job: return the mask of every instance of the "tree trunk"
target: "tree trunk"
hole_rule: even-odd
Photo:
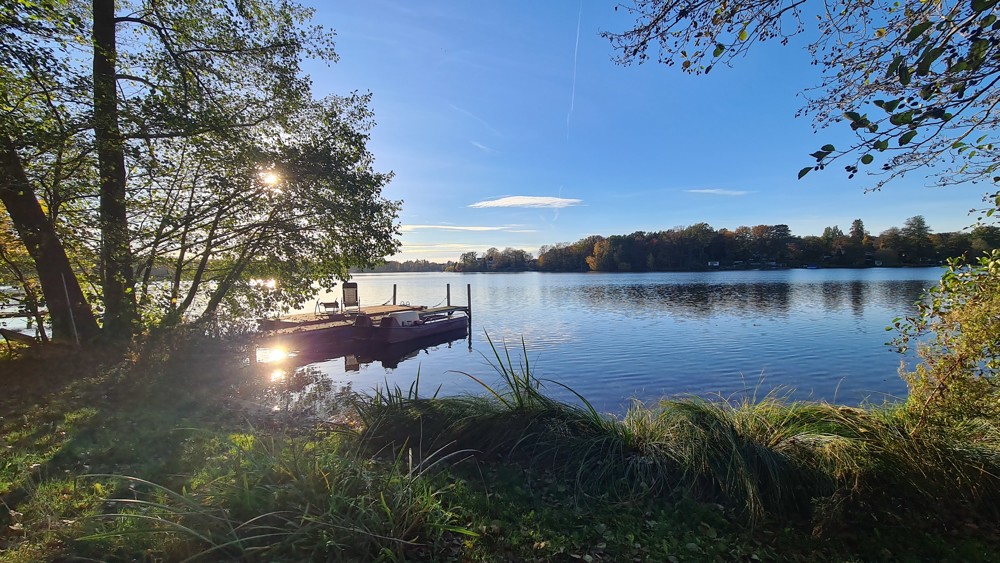
[[[102,237],[101,251],[103,296],[105,308],[104,328],[110,340],[127,339],[136,331],[138,318],[134,289],[135,284],[130,244],[126,203],[126,177],[123,139],[119,128],[116,84],[116,29],[114,0],[93,0],[93,31],[94,128],[99,164],[100,186],[100,226]]]
[[[0,198],[35,264],[43,294],[52,320],[54,340],[71,341],[74,337],[74,327],[81,340],[91,340],[98,335],[99,329],[92,311],[84,296],[64,249],[60,242],[52,224],[45,215],[30,184],[13,142],[9,137],[3,135],[0,150]]]

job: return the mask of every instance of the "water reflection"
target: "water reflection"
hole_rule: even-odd
[[[361,341],[342,340],[323,343],[313,342],[298,349],[256,347],[251,363],[253,377],[232,392],[234,400],[240,401],[249,409],[259,413],[268,412],[295,419],[350,422],[342,419],[350,416],[354,409],[346,408],[355,395],[351,382],[335,385],[324,365],[342,359],[344,372],[358,372],[364,366],[378,362],[387,372],[397,369],[404,363],[412,361],[441,347],[471,346],[468,331],[463,327],[455,331],[390,345],[382,345]]]
[[[442,298],[444,286],[472,284],[474,320],[471,343],[455,341],[384,358],[369,351],[342,348],[311,355],[300,354],[294,361],[322,371],[336,385],[349,382],[361,393],[388,383],[406,388],[419,374],[421,386],[447,395],[484,392],[465,372],[492,383],[496,373],[487,362],[494,358],[490,343],[509,346],[513,357],[520,358],[522,341],[535,374],[570,386],[601,410],[622,412],[631,397],[653,402],[666,394],[729,395],[743,391],[749,381],[760,397],[773,389],[795,389],[797,398],[823,399],[849,404],[905,394],[905,386],[896,371],[902,358],[884,343],[893,336],[884,330],[894,317],[911,313],[922,291],[938,282],[940,269],[803,270],[635,274],[417,274],[361,275],[356,278],[371,300],[391,294],[397,283],[400,297],[413,303],[436,305]]]
[[[640,317],[668,314],[680,318],[705,318],[723,315],[743,317],[768,316],[783,316],[794,310],[815,309],[819,304],[825,311],[838,311],[848,306],[856,317],[864,317],[866,307],[902,302],[911,303],[917,300],[927,285],[926,281],[915,280],[886,282],[853,280],[816,283],[761,282],[747,283],[710,283],[610,285],[594,285],[560,288],[562,294],[557,297],[572,302],[590,311]]]
[[[592,311],[609,312],[633,316],[654,316],[664,314],[688,318],[704,318],[722,314],[750,315],[765,311],[773,315],[787,312],[791,304],[792,284],[778,282],[772,283],[718,284],[700,283],[678,284],[612,285],[608,286],[596,285],[580,287],[578,296],[565,295]]]

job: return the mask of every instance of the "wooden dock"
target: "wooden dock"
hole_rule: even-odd
[[[471,318],[471,285],[467,287],[469,302],[466,306],[452,305],[451,300],[450,284],[446,284],[447,302],[445,306],[433,307],[402,305],[395,304],[396,296],[395,284],[393,290],[393,304],[363,307],[349,311],[303,313],[290,315],[277,319],[259,319],[259,335],[256,341],[258,348],[271,348],[280,347],[289,350],[302,350],[315,345],[328,346],[350,342],[354,334],[354,319],[361,315],[371,317],[373,325],[378,325],[382,318],[392,313],[407,311],[416,311],[422,317],[441,315],[450,315],[457,312],[463,312]]]
[[[421,311],[421,307],[401,305],[380,305],[360,308],[360,312],[328,314],[320,313],[306,313],[289,315],[278,320],[260,319],[261,337],[257,339],[258,346],[265,347],[282,346],[288,348],[295,348],[308,345],[316,342],[333,343],[339,340],[348,340],[352,337],[354,320],[358,315],[367,315],[377,323],[383,317],[395,312],[410,311]]]

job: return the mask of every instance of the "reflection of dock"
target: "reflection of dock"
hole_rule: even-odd
[[[359,371],[362,366],[378,361],[386,368],[393,369],[398,368],[399,364],[415,357],[421,352],[443,345],[451,347],[453,343],[466,340],[471,351],[471,340],[468,333],[463,327],[452,331],[395,344],[383,344],[349,339],[339,340],[317,340],[309,346],[304,346],[290,353],[271,354],[272,348],[261,346],[257,348],[258,356],[250,360],[255,363],[264,364],[291,372],[303,366],[340,358],[344,358],[345,372]],[[285,348],[284,352],[290,352],[283,342],[278,347]]]

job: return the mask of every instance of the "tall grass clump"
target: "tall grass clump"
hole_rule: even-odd
[[[362,442],[373,448],[406,444],[420,451],[473,451],[482,459],[497,458],[518,460],[531,465],[557,469],[574,481],[581,493],[619,499],[668,491],[674,487],[675,459],[664,439],[663,422],[637,403],[622,420],[600,413],[583,397],[563,384],[534,377],[523,340],[520,354],[514,356],[506,344],[497,345],[487,336],[495,361],[490,364],[500,378],[495,386],[472,374],[464,374],[483,386],[487,395],[421,399],[413,386],[407,394],[398,389],[377,390],[374,397],[358,406],[366,425],[361,432]],[[559,401],[546,394],[546,384],[568,391],[578,400],[574,405]]]
[[[740,507],[753,520],[759,519],[766,511],[777,509],[800,512],[808,509],[810,500],[818,492],[832,489],[826,471],[815,465],[802,463],[802,451],[824,446],[837,458],[841,450],[836,437],[825,428],[830,410],[827,406],[785,403],[774,395],[757,402],[746,400],[735,403],[723,399],[711,401],[698,398],[664,401],[660,406],[659,417],[666,423],[670,450],[678,462],[682,483],[700,493],[715,496],[725,503]]]
[[[92,531],[79,539],[100,553],[135,553],[135,541],[157,545],[160,555],[172,560],[403,560],[408,554],[425,549],[444,533],[473,534],[455,524],[455,517],[439,502],[443,489],[432,485],[426,474],[433,464],[417,464],[403,454],[382,462],[364,454],[339,435],[317,440],[234,435],[231,449],[225,457],[223,474],[202,476],[179,493],[137,478],[122,477],[118,494],[108,500],[109,511],[92,519]]]
[[[563,472],[581,496],[617,500],[690,495],[731,507],[753,524],[769,516],[816,522],[818,530],[856,522],[861,514],[873,520],[908,510],[948,517],[967,511],[991,514],[1000,503],[1000,443],[995,425],[986,421],[914,431],[922,423],[903,407],[891,405],[850,408],[819,402],[794,402],[782,394],[737,399],[688,397],[664,400],[653,407],[635,402],[622,417],[600,414],[583,397],[562,384],[534,377],[527,356],[518,357],[491,342],[501,383],[493,387],[474,377],[487,391],[486,397],[420,398],[415,391],[378,394],[362,407],[367,425],[360,434],[368,448],[405,445],[421,451],[474,451],[481,459],[498,458]],[[573,405],[556,400],[546,394],[546,384],[568,390],[578,399]]]
[[[423,452],[460,449],[473,449],[481,455],[508,455],[516,452],[526,455],[551,458],[565,445],[565,440],[551,440],[554,435],[564,436],[593,425],[598,417],[592,408],[586,409],[556,401],[543,392],[543,382],[532,375],[526,350],[516,363],[506,345],[499,347],[489,340],[497,363],[490,363],[501,379],[498,385],[492,385],[471,374],[461,373],[482,385],[488,396],[444,397],[421,398],[416,383],[405,394],[399,387],[378,389],[370,399],[360,401],[358,408],[364,427],[361,434],[362,442],[381,448],[385,445],[414,447]]]

